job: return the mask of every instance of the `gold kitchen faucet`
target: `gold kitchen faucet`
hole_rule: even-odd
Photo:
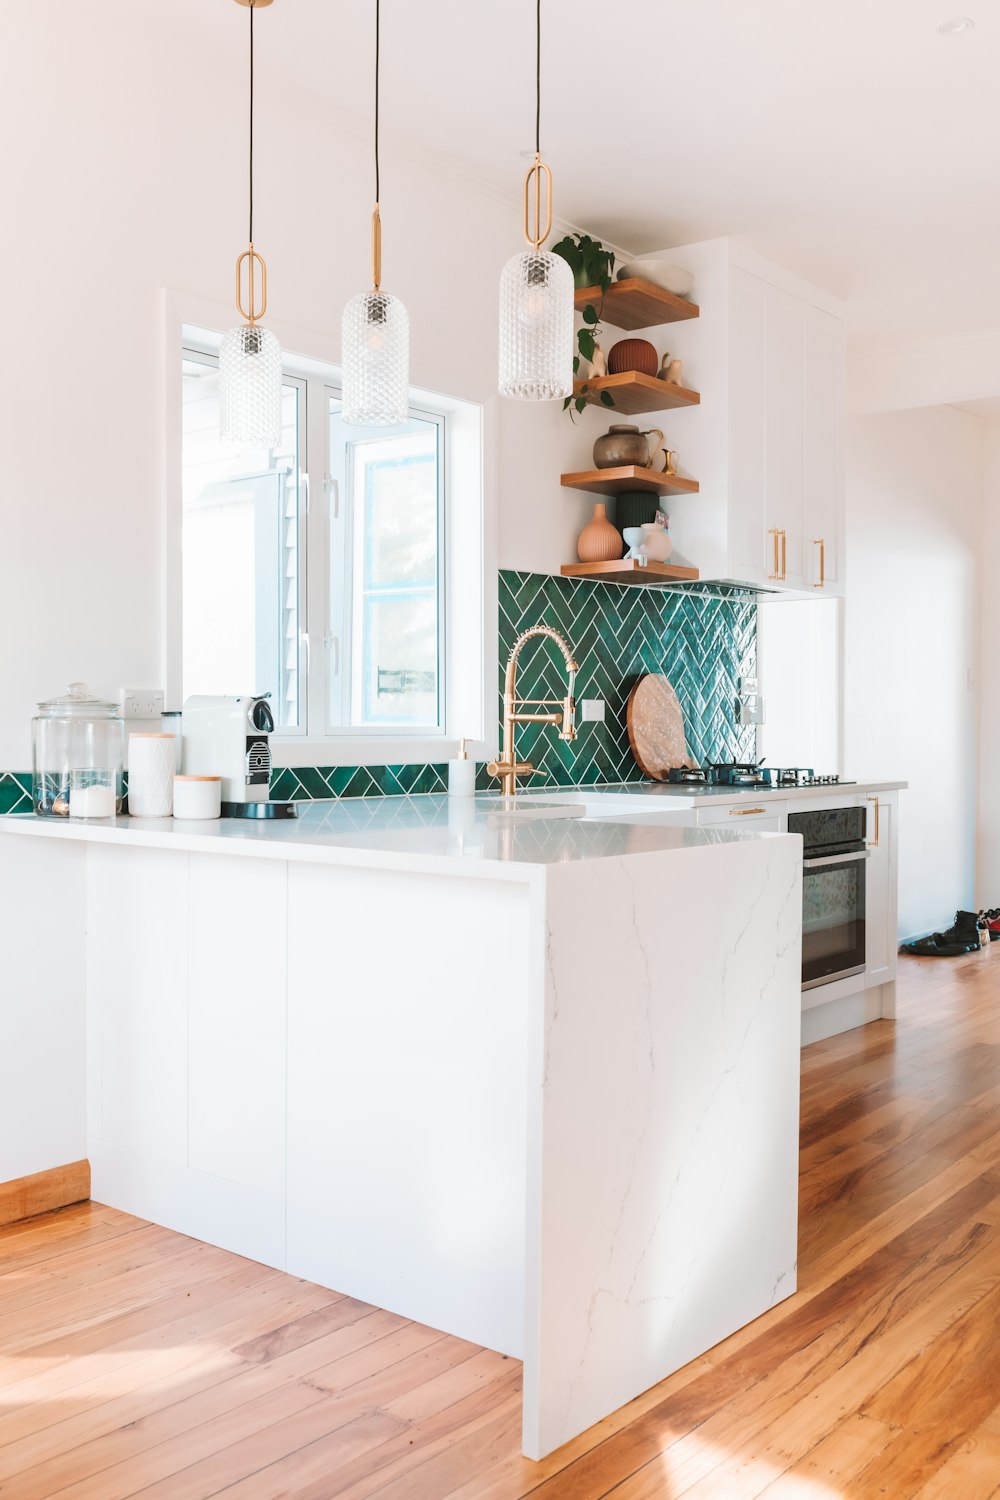
[[[568,644],[558,632],[549,626],[538,625],[523,632],[514,643],[506,667],[503,714],[503,745],[500,759],[490,762],[487,767],[487,774],[499,778],[505,795],[516,794],[517,777],[530,775],[536,769],[529,761],[518,762],[515,755],[514,736],[516,724],[529,722],[558,725],[560,738],[569,743],[576,739],[574,689],[577,667]],[[529,640],[536,637],[547,637],[557,644],[564,658],[568,679],[566,696],[561,699],[518,699],[515,690],[517,666],[522,649]],[[523,708],[559,710],[554,712],[522,712]]]

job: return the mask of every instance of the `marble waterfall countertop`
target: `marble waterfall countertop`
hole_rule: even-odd
[[[304,805],[300,819],[270,823],[0,818],[7,1002],[0,1012],[0,1053],[17,1059],[0,1089],[0,1145],[30,1143],[32,1155],[10,1160],[10,1178],[88,1158],[96,1200],[523,1362],[523,1452],[537,1460],[791,1295],[796,1285],[802,878],[802,840],[784,833],[695,827],[694,801],[628,787],[501,799],[430,796]]]
[[[203,822],[125,817],[87,822],[14,815],[0,818],[0,834],[375,868],[436,872],[524,880],[538,867],[668,851],[773,836],[740,830],[697,829],[683,825],[684,806],[656,807],[651,797],[594,788],[553,796],[517,796],[513,804],[499,795],[463,799],[440,795],[303,803],[298,818],[261,822],[233,819]]]
[[[122,817],[90,822],[38,818],[31,814],[0,817],[0,833],[287,860],[433,872],[441,869],[492,878],[526,879],[533,868],[633,854],[663,852],[774,835],[752,830],[692,828],[686,813],[703,805],[828,800],[834,797],[901,789],[906,782],[874,780],[778,789],[710,787],[641,783],[562,789],[524,788],[513,801],[491,793],[466,799],[437,795],[301,803],[297,819],[261,822],[227,819],[209,822]]]

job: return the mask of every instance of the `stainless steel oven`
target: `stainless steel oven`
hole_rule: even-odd
[[[866,970],[866,810],[860,806],[834,809],[824,808],[788,814],[788,831],[801,834],[804,841],[802,987],[807,990]]]

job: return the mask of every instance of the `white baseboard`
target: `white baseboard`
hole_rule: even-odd
[[[880,989],[876,988],[841,997],[804,1011],[802,1017],[801,1041],[803,1046],[860,1026],[882,1017],[882,998]]]

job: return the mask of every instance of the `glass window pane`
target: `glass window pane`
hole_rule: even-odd
[[[298,384],[283,386],[283,423],[280,444],[273,450],[235,450],[218,438],[218,370],[214,361],[185,357],[182,370],[183,639],[182,696],[194,693],[226,694],[270,692],[277,726],[296,729],[300,724],[300,515],[299,470],[301,398]]]
[[[433,725],[437,717],[437,613],[435,592],[431,591],[380,596],[372,593],[366,597],[363,637],[364,664],[361,678],[362,704],[361,723]]]
[[[337,665],[331,680],[334,723],[341,727],[441,728],[441,641],[443,625],[441,592],[440,423],[415,417],[396,430],[349,428],[341,422],[339,402],[331,403],[331,472],[347,503],[333,514],[331,560],[331,632],[344,647],[333,655]]]

